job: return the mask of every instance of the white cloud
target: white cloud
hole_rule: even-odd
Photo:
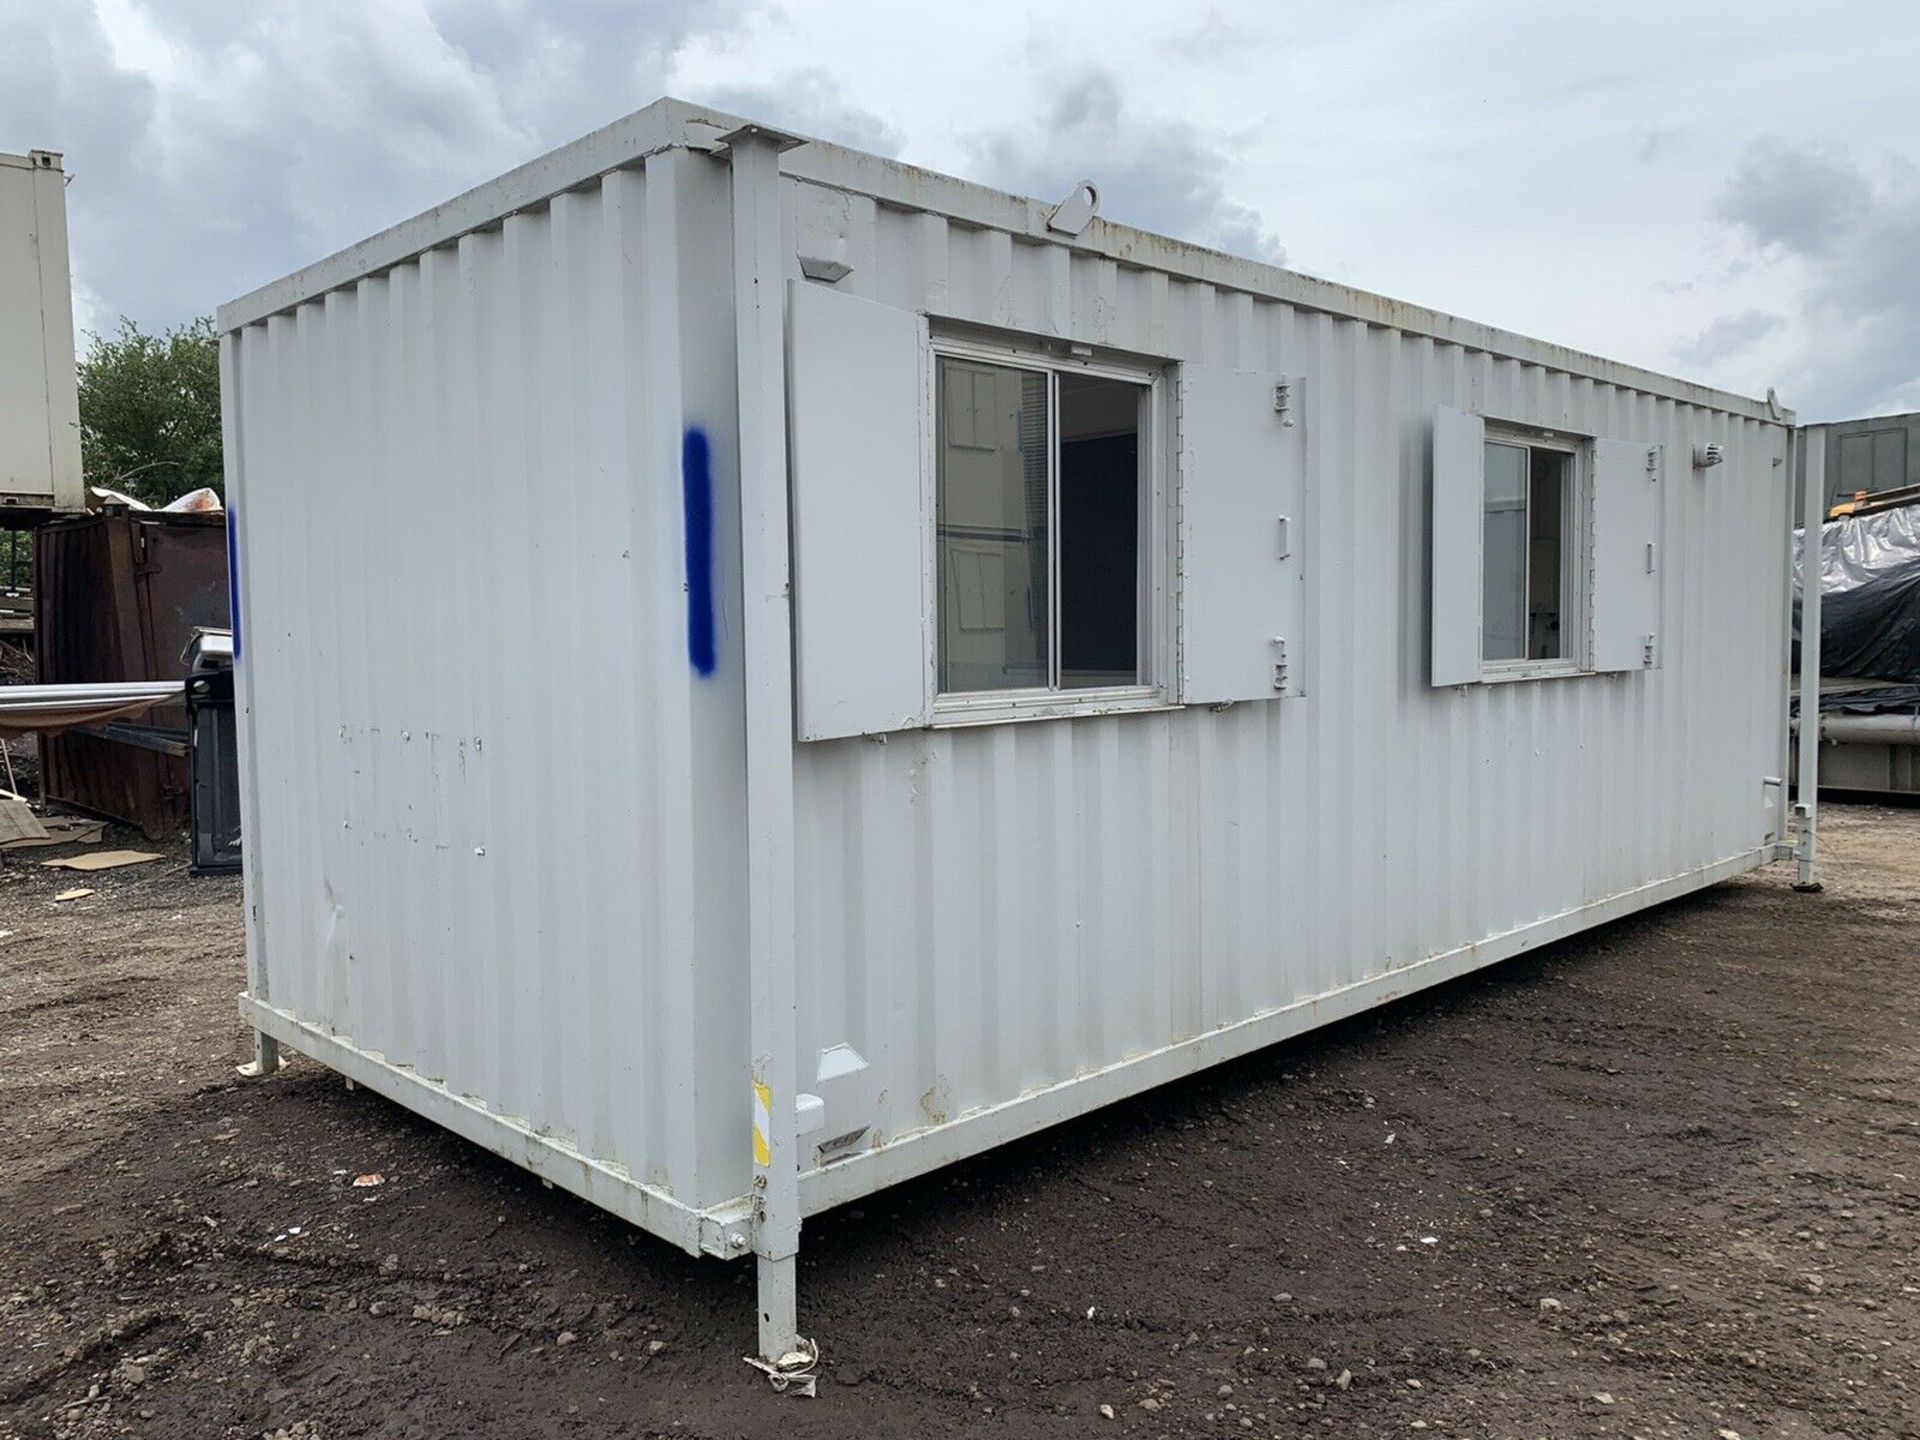
[[[1775,246],[1803,255],[1825,254],[1838,236],[1855,226],[1873,206],[1873,187],[1869,179],[1832,148],[1800,149],[1774,139],[1754,145],[1717,202],[1714,213],[1717,219],[1742,229],[1757,246]]]
[[[0,143],[65,150],[72,259],[88,290],[80,322],[95,328],[126,312],[151,328],[181,322],[643,105],[663,92],[672,55],[699,24],[732,22],[738,8],[676,0],[531,4],[516,0],[343,0],[325,5],[232,3],[228,0],[115,1],[102,12],[85,0],[0,1]]]
[[[1109,69],[1089,65],[1065,74],[1043,67],[1036,79],[1047,99],[1036,122],[1022,122],[977,132],[968,138],[971,176],[1001,188],[1050,200],[1062,199],[1080,179],[1095,179],[1102,196],[1102,214],[1109,219],[1238,254],[1284,264],[1284,248],[1256,210],[1229,197],[1226,182],[1226,141],[1175,115],[1157,112]]]
[[[1796,325],[1789,377],[1807,419],[1838,419],[1861,413],[1920,408],[1920,171],[1904,160],[1889,161],[1877,178],[1836,147],[1800,147],[1778,139],[1756,142],[1728,181],[1714,208],[1715,218],[1734,233],[1750,261],[1763,266],[1793,306]],[[1715,322],[1730,339],[1741,329],[1741,316]],[[1748,344],[1768,332],[1747,335]]]
[[[899,154],[903,136],[881,116],[848,100],[844,86],[822,67],[810,67],[785,74],[776,81],[692,86],[686,98],[808,137],[830,141],[891,158]]]
[[[1183,10],[1155,0],[1011,0],[945,15],[877,0],[96,0],[0,0],[0,148],[64,147],[75,179],[69,191],[79,308],[95,324],[124,311],[153,327],[188,318],[670,92],[1052,201],[1084,175],[1100,184],[1106,216],[1241,253],[1278,257],[1351,284],[1753,395],[1773,384],[1810,416],[1916,402],[1910,253],[1920,221],[1911,169],[1920,122],[1920,40],[1908,0],[1860,0],[1842,26],[1822,6],[1775,4],[1759,22],[1748,0],[1621,0],[1601,10],[1504,0],[1377,0],[1348,8],[1223,0]],[[1747,140],[1770,132],[1792,141],[1749,152]]]
[[[1784,317],[1776,313],[1748,308],[1735,314],[1715,318],[1692,339],[1677,346],[1676,353],[1683,363],[1691,367],[1710,367],[1732,356],[1740,355],[1787,323]]]

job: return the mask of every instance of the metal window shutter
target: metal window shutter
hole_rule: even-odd
[[[1306,570],[1310,541],[1305,493],[1304,382],[1298,377],[1186,365],[1179,379],[1179,698],[1185,703],[1221,703],[1303,695],[1305,691]]]
[[[1663,458],[1662,449],[1631,441],[1600,439],[1593,442],[1592,481],[1593,538],[1591,608],[1593,670],[1612,672],[1656,668],[1659,662],[1660,548],[1662,534]]]
[[[1481,417],[1441,405],[1435,409],[1433,423],[1430,552],[1430,684],[1437,687],[1477,682],[1480,678],[1483,580],[1484,472],[1485,425]]]
[[[926,320],[918,315],[801,281],[789,282],[789,413],[793,540],[797,731],[801,740],[819,740],[916,728],[930,720],[929,524],[924,446],[930,371]]]

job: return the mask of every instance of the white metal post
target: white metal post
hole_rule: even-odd
[[[1821,888],[1816,876],[1818,757],[1820,714],[1822,535],[1825,506],[1824,472],[1826,445],[1824,428],[1808,427],[1801,436],[1805,449],[1801,586],[1799,741],[1797,783],[1796,890],[1812,892]]]
[[[747,796],[747,874],[752,1094],[740,1096],[743,1107],[751,1106],[756,1208],[753,1247],[757,1258],[759,1359],[777,1376],[810,1374],[815,1351],[797,1332],[796,1259],[801,1226],[796,1121],[798,1084],[795,948],[793,736],[784,292],[779,155],[799,140],[751,125],[725,137],[730,154],[740,475]]]

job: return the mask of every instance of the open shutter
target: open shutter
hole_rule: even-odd
[[[1433,414],[1430,579],[1431,686],[1468,684],[1480,680],[1483,580],[1485,425],[1479,416],[1440,405]]]
[[[1309,537],[1306,523],[1303,381],[1295,377],[1186,365],[1179,381],[1180,699],[1187,703],[1222,703],[1304,695],[1305,575]]]
[[[1656,667],[1659,654],[1660,545],[1663,512],[1662,451],[1641,442],[1601,439],[1593,443],[1592,511],[1593,549],[1591,605],[1593,670],[1624,671]]]
[[[789,285],[789,416],[792,505],[797,730],[802,741],[881,733],[920,726],[930,719],[926,482],[923,446],[929,372],[927,324],[919,315],[798,280]]]

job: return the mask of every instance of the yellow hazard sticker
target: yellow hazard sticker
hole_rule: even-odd
[[[768,1137],[771,1124],[772,1092],[764,1082],[755,1081],[753,1085],[754,1093],[754,1111],[752,1135],[754,1159],[756,1165],[763,1168],[771,1166],[771,1154]]]

